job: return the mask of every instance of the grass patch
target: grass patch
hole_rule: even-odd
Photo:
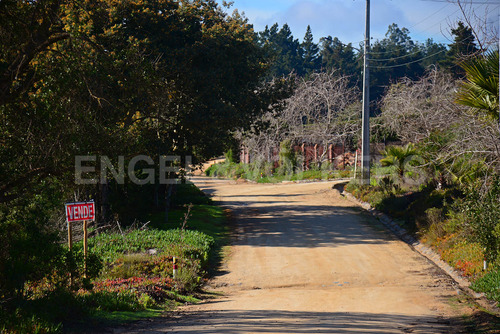
[[[154,249],[159,253],[168,252],[172,255],[183,256],[190,255],[205,260],[207,259],[210,248],[214,242],[213,238],[199,231],[193,230],[187,230],[183,231],[179,229],[171,230],[162,230],[152,229],[150,230],[134,230],[123,233],[118,232],[112,233],[103,233],[93,238],[89,239],[89,246],[95,254],[98,254],[107,263],[111,263],[119,257],[129,254],[145,253],[149,250]]]
[[[230,226],[228,216],[229,212],[222,208],[212,204],[198,204],[191,207],[185,230],[190,231],[198,231],[214,239],[211,245],[208,260],[204,264],[206,269],[209,274],[213,274],[223,258],[223,247],[229,243],[230,237]],[[150,225],[159,230],[168,230],[182,226],[188,209],[185,203],[179,202],[178,206],[168,212],[168,222],[165,222],[165,212],[156,213],[149,216]],[[209,197],[203,196],[211,201]]]
[[[229,230],[227,223],[226,215],[224,209],[214,205],[201,204],[199,205],[195,205],[191,208],[189,217],[186,225],[186,229],[201,232],[213,238],[217,241],[226,237]],[[168,216],[168,223],[165,222],[165,213],[163,212],[154,214],[149,217],[150,225],[155,228],[161,230],[167,230],[181,227],[188,209],[185,207],[181,207],[169,211]]]
[[[493,270],[487,273],[483,276],[475,281],[471,286],[471,288],[478,292],[484,292],[488,298],[497,302],[500,303],[500,269],[497,268],[496,270]]]
[[[96,311],[93,318],[100,323],[115,324],[121,324],[135,321],[147,318],[157,317],[163,314],[164,310],[160,309],[145,309],[147,310],[135,311],[118,311],[110,312],[100,311]]]

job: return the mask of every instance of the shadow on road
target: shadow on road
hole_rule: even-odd
[[[149,326],[148,330],[135,332],[131,327],[129,333],[163,333],[167,331],[171,333],[195,334],[202,333],[208,334],[249,333],[287,333],[292,334],[315,333],[363,333],[367,334],[378,333],[451,333],[449,329],[454,328],[453,333],[457,333],[455,325],[461,322],[461,318],[439,318],[433,317],[349,312],[303,312],[258,310],[242,311],[192,312],[182,312],[176,316],[162,320],[157,319]]]
[[[302,205],[295,204],[291,205],[280,205],[276,203],[264,202],[265,206],[259,206],[259,202],[253,202],[249,212],[239,206],[234,213],[237,218],[238,226],[242,232],[237,240],[233,241],[233,245],[243,245],[277,247],[337,247],[346,245],[365,244],[383,244],[395,239],[392,235],[374,230],[363,223],[360,211],[354,208],[344,207]]]

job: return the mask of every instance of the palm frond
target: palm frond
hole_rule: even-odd
[[[499,51],[489,51],[486,55],[475,58],[463,63],[462,66],[466,73],[466,79],[462,84],[456,98],[456,102],[476,109],[484,111],[493,118],[498,119],[499,95]]]

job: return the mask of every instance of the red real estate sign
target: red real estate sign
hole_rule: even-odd
[[[65,203],[67,222],[72,222],[90,220],[95,220],[95,209],[94,202],[80,202],[76,203]]]

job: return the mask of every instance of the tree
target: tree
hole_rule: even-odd
[[[313,73],[307,78],[297,78],[296,88],[292,96],[283,101],[283,105],[276,109],[270,111],[263,116],[259,123],[267,125],[252,133],[247,133],[243,138],[243,142],[254,157],[269,161],[275,149],[283,142],[288,140],[294,144],[305,143],[313,143],[326,147],[330,144],[343,144],[348,146],[360,129],[359,104],[359,91],[356,87],[351,85],[348,77],[342,76],[333,72],[325,72]]]
[[[422,51],[423,60],[422,58],[422,66],[427,69],[431,66],[436,66],[436,65],[440,66],[445,60],[447,56],[447,49],[445,45],[441,43],[435,43],[431,37],[425,41],[425,43],[419,47]]]
[[[352,78],[352,83],[355,84],[361,79],[360,74],[361,72],[357,58],[351,43],[344,45],[337,37],[333,38],[329,36],[320,39],[321,47],[322,66],[327,71],[337,71],[343,75],[348,76]]]
[[[414,81],[407,78],[403,79],[389,87],[381,102],[381,123],[392,132],[396,133],[401,141],[417,143],[426,139],[435,132],[445,132],[452,129],[456,121],[463,118],[463,109],[453,103],[458,85],[451,75],[439,70],[431,70],[422,78]]]
[[[372,47],[370,56],[371,66],[370,71],[371,85],[370,94],[372,100],[378,100],[382,97],[386,87],[404,77],[414,80],[423,75],[425,71],[421,63],[423,57],[421,48],[413,41],[409,35],[409,30],[405,28],[400,28],[394,23],[389,26],[384,39],[375,42]]]
[[[0,106],[27,91],[37,77],[37,74],[29,64],[39,55],[45,53],[55,44],[64,39],[68,39],[70,35],[63,29],[63,25],[60,19],[61,1],[57,0],[50,0],[46,1],[1,1],[0,6],[0,38],[2,45],[0,52]]]
[[[294,38],[289,26],[285,23],[279,31],[277,22],[270,28],[266,27],[264,31],[259,34],[260,42],[259,40],[260,45],[263,45],[268,57],[271,61],[269,67],[268,78],[286,76],[292,72],[294,72],[299,75],[304,75],[302,52],[299,41]]]
[[[160,1],[145,1],[137,5],[127,2],[110,3],[106,1],[60,3],[57,22],[64,25],[64,32],[71,37],[56,42],[47,50],[38,53],[26,66],[25,71],[36,74],[23,83],[12,82],[1,110],[3,119],[0,131],[3,157],[0,170],[9,176],[0,180],[0,202],[21,193],[12,189],[17,186],[26,187],[37,176],[61,174],[74,168],[74,156],[79,154],[128,155],[135,153],[176,154],[182,155],[195,152],[200,159],[221,153],[219,142],[231,138],[233,129],[249,125],[252,115],[267,107],[256,94],[264,70],[261,65],[263,58],[248,24],[239,15],[227,16],[211,1],[187,2],[181,6],[177,1]],[[6,45],[1,49],[7,55],[20,53],[33,38],[32,34],[23,36],[27,41]],[[34,13],[38,11],[39,2],[31,2]],[[75,136],[76,133],[92,133],[92,136]],[[16,89],[28,82],[21,93]],[[27,3],[17,2],[23,10]],[[31,11],[25,10],[25,15],[31,15]]]
[[[318,45],[314,43],[313,38],[312,32],[310,27],[308,24],[304,40],[301,45],[303,57],[303,64],[302,66],[305,74],[307,74],[320,70],[321,62],[322,62],[320,52],[319,54],[319,49]]]
[[[477,53],[478,49],[475,42],[475,38],[470,27],[466,27],[462,21],[459,21],[456,28],[452,29],[451,32],[454,36],[454,42],[449,45],[449,53],[451,57],[458,58],[462,58]]]
[[[408,51],[411,50],[415,47],[415,43],[414,43],[409,35],[409,30],[406,28],[399,28],[397,24],[393,23],[394,24],[389,25],[388,30],[385,35],[386,38],[381,42],[388,45],[393,45],[399,47]]]
[[[459,21],[456,28],[452,29],[451,32],[454,37],[454,42],[449,45],[449,49],[447,55],[447,59],[443,61],[444,67],[449,69],[458,78],[464,77],[465,73],[462,67],[460,66],[461,62],[478,53],[478,48],[476,47],[475,38],[471,27],[465,26],[463,22]]]
[[[495,12],[495,9],[489,6],[495,4],[493,1],[491,4],[485,3],[481,7],[474,6],[474,2],[470,0],[454,0],[460,10],[463,19],[463,23],[471,32],[480,51],[484,52],[491,48],[495,48],[498,44],[498,26],[492,18]],[[477,11],[480,7],[482,13],[478,13]]]

